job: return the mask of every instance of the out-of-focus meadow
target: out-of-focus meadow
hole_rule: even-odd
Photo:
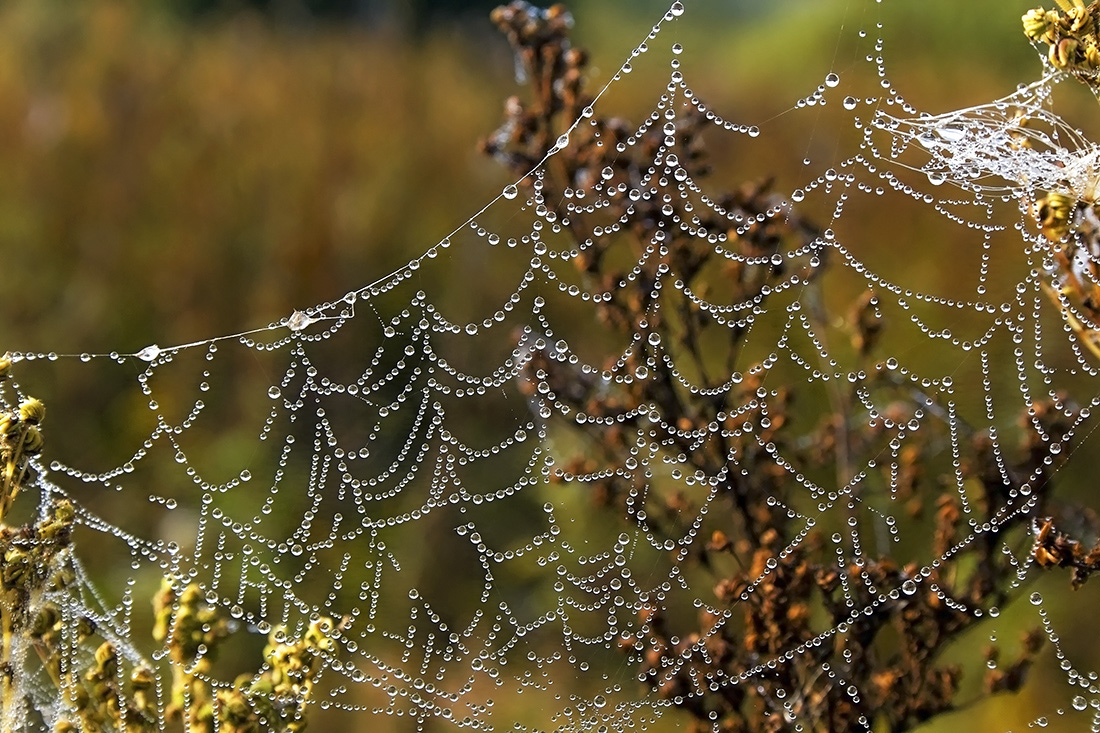
[[[495,163],[477,152],[477,142],[497,126],[504,97],[517,91],[510,51],[487,22],[467,13],[432,17],[407,25],[238,9],[188,15],[155,8],[153,3],[100,0],[72,3],[23,0],[0,4],[0,262],[6,285],[0,301],[0,350],[71,353],[137,350],[151,342],[166,346],[264,325],[314,303],[337,298],[386,274],[446,236],[509,182]],[[790,115],[792,102],[815,87],[834,60],[842,26],[865,23],[861,2],[769,2],[766,9],[693,0],[678,32],[693,82],[714,109],[741,109],[748,118],[797,120],[788,133],[791,169],[778,168],[785,155],[759,156],[743,163],[715,160],[726,188],[770,172],[781,182],[797,180],[802,151],[826,146],[836,134],[807,114]],[[1018,29],[1025,2],[889,1],[882,10],[892,82],[919,107],[937,112],[1002,96],[1038,75],[1040,65]],[[52,407],[49,440],[61,450],[92,458],[143,432],[130,426],[147,412],[144,398],[99,382],[95,369],[67,370],[38,365],[26,379]],[[661,13],[652,4],[577,2],[576,39],[592,53],[592,74],[602,84]],[[984,704],[939,725],[950,731],[964,715],[980,728],[1003,728],[1045,711],[1042,681],[1017,697]],[[471,286],[494,279],[493,263],[451,252],[435,286],[457,300],[478,298]],[[884,207],[853,218],[867,241],[895,247],[898,218]],[[942,259],[910,250],[905,265],[912,283],[963,276]],[[1064,96],[1072,121],[1097,131],[1100,107],[1069,88]],[[664,81],[647,86],[632,78],[640,97],[611,100],[648,113]],[[910,242],[920,240],[921,220],[904,221]],[[930,250],[948,252],[952,243],[939,241]],[[75,408],[96,420],[66,417]],[[982,638],[962,652],[977,656]],[[1059,697],[1066,694],[1064,681],[1052,681]],[[116,507],[111,516],[140,509]]]
[[[478,23],[468,14],[403,37],[398,27],[314,21],[292,24],[253,12],[176,16],[144,4],[95,0],[77,5],[23,2],[4,4],[0,18],[3,55],[0,71],[0,246],[13,295],[5,299],[4,346],[17,350],[77,352],[183,342],[265,323],[291,309],[338,296],[392,270],[442,237],[499,190],[505,180],[500,169],[476,152],[476,143],[497,125],[503,98],[516,90],[509,50],[485,19]],[[888,30],[900,88],[931,108],[1003,94],[1038,69],[1032,53],[1017,35],[1018,8],[923,2]],[[787,17],[779,50],[774,33],[754,34],[754,15],[701,7],[701,22],[685,29],[695,70],[707,70],[705,90],[717,108],[731,100],[780,112],[829,64],[838,33],[836,3],[786,3],[770,11]],[[603,81],[658,14],[622,3],[588,3],[575,7],[578,40],[593,50],[596,80]],[[457,283],[476,273],[454,272]]]

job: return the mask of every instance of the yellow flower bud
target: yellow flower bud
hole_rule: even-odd
[[[1042,232],[1051,242],[1058,242],[1068,234],[1072,223],[1072,216],[1076,205],[1074,200],[1064,194],[1056,193],[1051,193],[1037,201],[1035,206],[1037,218]]]
[[[1059,69],[1065,69],[1073,64],[1078,46],[1078,41],[1071,38],[1064,38],[1055,45],[1052,45],[1048,53],[1048,57],[1052,65]]]
[[[1092,15],[1088,8],[1082,7],[1075,7],[1069,9],[1066,13],[1066,17],[1070,22],[1070,31],[1075,34],[1078,34],[1088,26],[1092,24]]]
[[[154,673],[150,668],[143,666],[135,667],[131,674],[131,683],[135,690],[146,690],[153,689],[156,681]]]
[[[60,613],[56,606],[52,604],[46,604],[40,608],[31,624],[30,631],[31,635],[36,638],[40,638],[53,628],[61,618]]]
[[[81,616],[77,622],[77,638],[82,641],[93,634],[96,630],[97,626],[95,621],[85,616]]]
[[[113,645],[109,642],[105,642],[96,649],[95,656],[96,662],[105,670],[109,669],[113,670],[113,665],[117,663],[117,653]]]
[[[1048,13],[1041,8],[1035,8],[1024,14],[1021,18],[1025,35],[1032,41],[1038,41],[1042,35],[1046,32],[1050,24]]]
[[[39,452],[42,448],[44,444],[44,439],[39,429],[32,424],[27,429],[23,437],[23,447],[24,453],[33,455]]]
[[[21,420],[31,424],[39,424],[43,421],[45,413],[45,406],[41,401],[35,398],[29,398],[20,405],[19,411]]]

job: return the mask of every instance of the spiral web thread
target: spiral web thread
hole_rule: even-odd
[[[606,88],[613,90],[640,60],[664,53],[663,72],[643,80],[661,100],[616,153],[639,156],[647,130],[669,127],[645,180],[625,181],[612,166],[571,194],[577,215],[597,217],[614,202],[664,200],[665,231],[685,232],[727,264],[783,273],[742,301],[694,292],[667,266],[648,287],[650,320],[687,302],[717,329],[749,334],[740,358],[703,376],[643,320],[624,343],[591,337],[594,308],[613,297],[600,283],[579,278],[568,263],[583,253],[540,192],[556,155],[592,134],[583,115],[529,175],[407,266],[340,299],[306,308],[264,328],[174,347],[106,354],[15,354],[17,379],[55,361],[64,371],[104,366],[132,373],[151,418],[131,447],[109,467],[82,467],[48,451],[33,473],[43,510],[59,495],[74,499],[80,524],[71,565],[76,578],[56,599],[68,619],[90,617],[120,651],[124,668],[152,664],[164,712],[169,684],[165,655],[135,630],[149,583],[164,575],[201,587],[206,602],[227,611],[243,633],[259,636],[281,626],[297,637],[318,614],[342,621],[312,703],[320,711],[485,730],[663,730],[679,708],[737,688],[762,690],[791,729],[813,730],[788,691],[772,683],[774,669],[838,643],[867,612],[927,595],[974,619],[1000,615],[997,605],[968,606],[938,584],[940,563],[991,537],[1016,576],[1009,598],[1027,596],[1072,690],[1050,710],[1097,720],[1096,669],[1062,645],[1040,594],[1029,588],[1042,485],[1070,472],[1065,454],[1093,431],[1097,372],[1077,324],[1089,319],[1066,300],[1058,309],[1046,294],[1064,277],[1034,225],[1029,203],[1051,189],[1090,198],[1099,169],[1093,144],[1049,111],[1053,71],[1003,100],[934,116],[911,106],[889,82],[874,28],[857,31],[876,88],[858,97],[835,72],[787,111],[794,120],[822,108],[842,113],[854,142],[827,167],[807,161],[797,185],[758,214],[723,205],[682,167],[673,130],[690,113],[705,118],[707,133],[740,150],[767,149],[770,121],[731,122],[709,109],[678,64],[692,52],[676,43],[677,1]],[[841,570],[883,550],[911,562],[881,587],[869,575],[841,576],[850,616],[732,676],[718,673],[665,695],[656,688],[707,654],[753,592],[818,532]],[[738,448],[715,475],[684,469],[680,446],[723,436],[766,455],[792,488],[767,502],[794,527],[757,576],[726,603],[715,599],[716,573],[686,567],[729,512],[728,484],[751,467]],[[805,445],[772,442],[770,431],[787,387],[825,403],[834,383],[853,389],[863,410],[847,416],[883,437],[833,473],[803,469]],[[888,206],[950,230],[967,242],[967,286],[908,281],[920,252],[893,250],[888,258],[860,239],[859,214]],[[746,391],[743,410],[701,427],[669,423],[658,403],[587,413],[552,380],[553,369],[569,367],[587,392],[609,398],[668,373],[681,393],[698,397]],[[944,465],[969,527],[938,553],[929,553],[928,524],[907,518],[902,492],[908,447],[918,446]],[[866,307],[898,334],[888,359],[866,362],[829,332],[828,278],[845,279],[852,291],[873,293]],[[499,305],[471,317],[452,317],[430,292],[428,273],[466,256],[500,260],[510,281],[477,284]],[[762,223],[794,221],[796,208],[812,209],[822,228],[798,247],[751,258],[738,251],[728,236]],[[1064,426],[1056,432],[1032,408],[1030,423],[1044,458],[1031,475],[1016,475],[1010,462],[1018,414],[1045,400]],[[982,435],[1005,489],[983,514],[963,469],[974,435]],[[40,672],[26,678],[27,728],[49,727],[71,703]],[[701,612],[711,625],[693,638],[667,632],[676,649],[639,681],[658,613],[672,626]],[[567,464],[579,428],[620,430],[625,448],[619,458]],[[130,563],[125,591],[96,590],[98,550]],[[592,511],[586,487],[612,479],[626,487],[624,513]],[[668,242],[657,236],[623,272],[619,288],[636,284]],[[819,683],[857,702],[863,694],[836,664],[822,663]],[[240,406],[233,425],[205,418],[217,394]],[[225,460],[218,441],[243,425],[250,442]],[[1076,275],[1091,278],[1096,246],[1077,249]],[[673,521],[660,515],[676,492],[686,497]],[[606,220],[596,235],[614,239],[626,220]],[[155,519],[134,521],[125,505],[147,505]],[[997,528],[1024,517],[1022,534],[1000,536]],[[3,394],[9,408],[22,396],[18,382]],[[71,640],[73,666],[90,653]],[[725,227],[707,230],[691,212]]]

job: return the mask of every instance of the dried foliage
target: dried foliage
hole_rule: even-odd
[[[902,564],[888,553],[890,543],[859,547],[859,534],[825,536],[826,529],[799,530],[787,508],[805,500],[779,455],[797,455],[805,466],[837,473],[837,486],[852,486],[851,457],[898,447],[912,417],[940,416],[944,432],[950,419],[934,394],[913,394],[876,349],[884,326],[873,291],[858,296],[844,327],[864,368],[857,383],[831,389],[829,413],[815,427],[800,426],[793,393],[764,387],[762,363],[743,363],[744,329],[715,321],[689,298],[659,292],[663,274],[674,271],[689,292],[726,292],[734,302],[766,299],[773,286],[795,274],[805,284],[827,275],[818,232],[769,181],[752,181],[717,199],[717,209],[754,224],[735,231],[726,219],[681,209],[674,182],[663,180],[648,192],[642,184],[659,146],[668,145],[694,180],[708,174],[703,132],[709,123],[695,111],[677,111],[673,137],[654,124],[629,154],[615,148],[635,128],[624,120],[595,115],[584,89],[586,54],[569,44],[567,11],[560,5],[544,11],[517,1],[494,11],[493,19],[509,39],[531,85],[531,98],[506,100],[504,123],[482,146],[516,178],[527,176],[574,119],[585,115],[592,124],[581,125],[538,175],[523,178],[526,194],[581,245],[574,264],[594,289],[613,293],[597,307],[603,324],[624,334],[640,332],[694,366],[698,392],[684,389],[667,360],[660,372],[611,392],[583,371],[545,357],[530,365],[530,390],[549,390],[576,410],[599,417],[620,415],[653,403],[673,428],[659,438],[671,453],[686,457],[682,473],[723,477],[720,490],[728,499],[728,514],[719,518],[704,551],[676,556],[685,569],[712,572],[715,601],[732,611],[734,622],[702,613],[693,632],[684,635],[657,607],[643,609],[639,634],[620,643],[653,692],[688,711],[698,731],[782,731],[797,720],[819,731],[907,730],[934,716],[973,702],[958,699],[963,668],[943,661],[946,648],[1010,597],[1017,570],[1001,547],[1024,542],[1037,530],[1035,552],[1041,566],[1073,567],[1075,588],[1094,570],[1100,548],[1089,550],[1024,515],[1003,516],[1002,509],[1014,497],[1036,493],[1039,508],[1049,505],[1050,444],[1065,434],[1077,409],[1066,395],[1033,405],[1020,418],[1021,443],[1010,465],[1000,464],[989,435],[952,418],[964,449],[958,481],[938,457],[935,429],[906,437],[890,487],[913,521],[929,521],[931,565]],[[623,459],[630,447],[621,424],[592,420],[578,427],[588,446],[572,458],[571,474],[591,476],[596,466]],[[1045,637],[1029,631],[1017,659],[1000,665],[998,648],[988,650],[987,694],[1019,690]],[[601,218],[627,222],[612,234],[571,201],[610,172],[610,181],[642,188],[642,195],[613,197]],[[637,519],[630,480],[614,474],[590,482],[592,502]],[[690,497],[670,491],[661,512],[646,506],[648,525],[675,528],[697,516]],[[627,245],[641,272],[628,279],[616,270],[611,252]],[[719,257],[710,243],[692,232],[726,231],[725,247],[743,256],[735,261]],[[860,502],[848,502],[849,526],[873,524]],[[649,354],[644,340],[629,356],[628,368],[644,368]],[[736,371],[744,379],[731,387],[709,377]],[[831,503],[853,497],[847,489],[827,496]],[[827,333],[825,313],[807,315]],[[718,572],[732,554],[737,572]],[[723,346],[715,347],[714,333],[730,333]],[[804,260],[771,255],[804,251]],[[852,419],[871,408],[872,420]]]

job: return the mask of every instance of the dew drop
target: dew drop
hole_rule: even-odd
[[[826,86],[833,88],[839,85],[840,81],[840,77],[835,73],[829,73],[825,78],[825,82]]]
[[[514,185],[508,185],[503,189],[502,194],[505,198],[510,200],[515,199],[518,195],[518,188]]]
[[[140,350],[136,355],[140,359],[147,362],[151,362],[157,358],[161,352],[160,348],[155,343]]]
[[[306,328],[316,320],[305,313],[301,311],[295,310],[287,320],[286,325],[291,331],[298,332]]]

